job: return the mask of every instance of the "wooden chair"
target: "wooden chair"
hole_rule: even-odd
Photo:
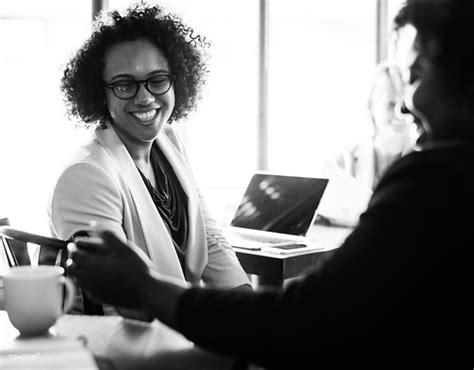
[[[67,258],[67,241],[29,233],[9,226],[0,226],[0,238],[11,267],[14,266],[31,264],[30,258],[26,259],[25,254],[27,255],[27,243],[31,243],[39,245],[41,249],[45,249],[49,251],[48,258],[38,262],[40,264],[47,264],[65,267],[65,263]]]
[[[40,250],[38,264],[43,265],[54,265],[63,267],[66,274],[66,262],[68,255],[67,248],[68,240],[57,239],[30,233],[4,225],[0,227],[0,262],[6,266],[0,266],[0,268],[7,268],[22,265],[19,261],[19,256],[18,251],[22,251],[27,249],[27,243],[32,243],[40,246]],[[81,291],[84,313],[88,315],[103,315],[102,304],[93,301],[85,294]],[[23,264],[29,264],[23,259]]]
[[[27,243],[21,241],[10,239],[7,245],[3,245],[3,241],[0,240],[0,253],[4,258],[8,258],[10,262],[10,266],[30,265],[31,263],[30,258],[28,252]],[[10,226],[9,218],[0,218],[0,226]]]

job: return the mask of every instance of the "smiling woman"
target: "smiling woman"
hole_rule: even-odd
[[[54,236],[64,239],[91,234],[90,221],[114,231],[122,238],[141,248],[143,256],[156,271],[184,282],[201,283],[211,286],[231,288],[251,285],[234,252],[208,213],[205,203],[196,186],[174,123],[188,115],[196,106],[206,71],[205,39],[197,35],[177,17],[166,13],[159,6],[150,6],[143,2],[127,9],[122,13],[115,11],[103,15],[96,23],[92,34],[67,65],[62,82],[62,87],[71,116],[81,119],[83,125],[96,128],[91,138],[61,174],[55,186],[49,208],[50,222]],[[93,313],[121,314],[137,318],[147,318],[143,314],[102,305],[89,301],[86,296],[83,305],[78,304],[77,310]]]
[[[170,70],[167,60],[162,51],[145,39],[120,43],[111,47],[105,54],[104,79],[110,88],[106,93],[106,102],[111,119],[111,123],[127,148],[133,148],[131,154],[140,170],[142,170],[156,187],[152,174],[152,168],[148,160],[151,144],[169,120],[175,105],[175,96],[171,81]]]

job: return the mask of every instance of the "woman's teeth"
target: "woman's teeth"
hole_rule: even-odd
[[[131,114],[136,118],[141,121],[145,122],[151,120],[156,114],[157,111],[158,110],[154,109],[147,112],[132,112]]]

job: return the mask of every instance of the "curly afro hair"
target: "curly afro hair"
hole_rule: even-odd
[[[68,116],[80,119],[79,126],[92,127],[99,126],[104,127],[110,116],[105,101],[105,90],[102,75],[104,67],[104,56],[111,46],[124,41],[131,41],[139,39],[148,39],[162,51],[167,59],[174,79],[175,106],[168,123],[175,122],[185,117],[196,107],[207,72],[207,57],[206,50],[210,45],[206,38],[194,34],[193,29],[185,25],[179,17],[173,14],[166,14],[161,7],[141,2],[127,8],[123,14],[116,10],[103,14],[95,20],[93,33],[67,64],[61,82],[61,91],[63,92]]]

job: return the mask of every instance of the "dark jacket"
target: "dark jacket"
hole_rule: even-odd
[[[474,145],[458,143],[409,154],[398,161],[389,169],[376,188],[366,212],[362,215],[358,226],[331,258],[304,279],[289,285],[284,292],[264,291],[255,293],[210,291],[195,288],[185,293],[180,302],[177,317],[180,329],[189,338],[203,347],[241,357],[269,368],[315,368],[319,369],[386,368],[444,369],[473,368],[474,336],[473,324],[474,304],[473,266],[474,202]]]

